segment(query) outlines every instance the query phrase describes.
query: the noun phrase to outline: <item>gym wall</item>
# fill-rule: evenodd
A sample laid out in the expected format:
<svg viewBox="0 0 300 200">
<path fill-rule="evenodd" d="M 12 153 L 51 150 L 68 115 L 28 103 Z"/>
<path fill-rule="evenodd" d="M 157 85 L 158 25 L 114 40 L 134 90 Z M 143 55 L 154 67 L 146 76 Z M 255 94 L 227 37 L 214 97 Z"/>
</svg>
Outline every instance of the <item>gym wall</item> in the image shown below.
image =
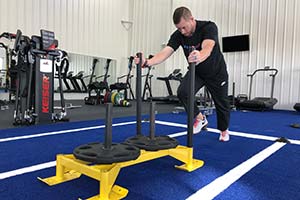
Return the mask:
<svg viewBox="0 0 300 200">
<path fill-rule="evenodd" d="M 132 43 L 132 49 L 135 50 L 139 48 L 148 53 L 154 53 L 161 48 L 163 44 L 167 43 L 169 36 L 175 29 L 172 23 L 172 15 L 173 11 L 176 7 L 184 5 L 190 8 L 195 18 L 205 20 L 212 20 L 218 25 L 220 40 L 221 43 L 221 37 L 244 34 L 250 34 L 250 51 L 230 53 L 224 53 L 227 64 L 230 77 L 230 95 L 233 80 L 236 84 L 236 94 L 242 93 L 248 94 L 249 81 L 246 75 L 253 72 L 255 69 L 267 66 L 276 67 L 279 71 L 277 78 L 276 76 L 274 95 L 279 101 L 275 108 L 286 109 L 291 109 L 295 102 L 300 101 L 300 37 L 300 3 L 296 0 L 191 0 L 171 0 L 167 1 L 151 0 L 134 0 L 134 21 L 138 20 L 140 29 L 134 27 L 133 32 L 134 38 L 139 40 Z M 179 51 L 164 64 L 165 68 L 157 73 L 161 75 L 166 75 L 176 68 L 180 68 L 186 72 L 187 63 L 181 51 Z M 270 77 L 261 75 L 254 80 L 252 96 L 269 96 L 271 83 Z M 154 90 L 154 95 L 156 95 L 165 89 Z"/>
<path fill-rule="evenodd" d="M 292 105 L 300 100 L 300 37 L 300 7 L 300 3 L 296 0 L 167 0 L 29 0 L 1 0 L 0 25 L 0 31 L 15 32 L 17 28 L 21 29 L 25 35 L 39 34 L 41 28 L 52 30 L 56 33 L 60 48 L 72 53 L 98 57 L 108 57 L 116 60 L 116 76 L 127 73 L 127 57 L 139 51 L 144 51 L 145 55 L 154 54 L 164 47 L 175 28 L 172 22 L 172 12 L 177 7 L 183 5 L 190 7 L 196 19 L 212 20 L 218 25 L 220 37 L 243 34 L 250 34 L 250 51 L 224 54 L 227 63 L 230 76 L 230 91 L 232 82 L 236 82 L 236 94 L 248 92 L 249 81 L 245 75 L 254 71 L 254 69 L 263 67 L 267 65 L 277 68 L 279 72 L 275 85 L 274 95 L 279 101 L 275 108 L 292 109 Z M 187 64 L 180 49 L 167 62 L 156 67 L 153 73 L 155 77 L 168 75 L 174 68 L 181 68 L 185 73 Z M 268 96 L 270 92 L 270 84 L 269 77 L 260 76 L 254 81 L 253 96 Z M 153 80 L 154 96 L 166 95 L 165 84 Z"/>
<path fill-rule="evenodd" d="M 132 28 L 132 35 L 130 51 L 132 55 L 138 52 L 142 51 L 147 58 L 150 54 L 154 54 L 162 49 L 164 44 L 168 39 L 168 35 L 170 27 L 169 19 L 172 11 L 171 4 L 171 0 L 133 0 L 132 3 L 133 12 L 132 21 L 134 22 Z M 166 76 L 171 72 L 165 67 L 165 63 L 164 63 L 157 66 L 155 66 L 151 73 L 155 76 L 152 79 L 152 92 L 154 96 L 162 96 L 167 94 L 167 90 L 164 82 L 155 80 L 157 76 Z M 144 69 L 141 73 L 146 74 L 148 70 Z M 135 90 L 135 80 L 133 83 L 133 87 Z M 135 74 L 135 69 L 133 73 Z"/>
<path fill-rule="evenodd" d="M 117 70 L 124 66 L 126 71 L 128 52 L 128 43 L 129 31 L 122 25 L 121 20 L 127 20 L 129 13 L 129 5 L 130 0 L 1 0 L 0 25 L 0 32 L 16 32 L 16 29 L 21 29 L 24 34 L 30 36 L 34 34 L 40 35 L 40 29 L 48 29 L 54 31 L 59 42 L 59 48 L 63 49 L 70 53 L 74 53 L 82 55 L 115 59 L 118 65 Z"/>
</svg>

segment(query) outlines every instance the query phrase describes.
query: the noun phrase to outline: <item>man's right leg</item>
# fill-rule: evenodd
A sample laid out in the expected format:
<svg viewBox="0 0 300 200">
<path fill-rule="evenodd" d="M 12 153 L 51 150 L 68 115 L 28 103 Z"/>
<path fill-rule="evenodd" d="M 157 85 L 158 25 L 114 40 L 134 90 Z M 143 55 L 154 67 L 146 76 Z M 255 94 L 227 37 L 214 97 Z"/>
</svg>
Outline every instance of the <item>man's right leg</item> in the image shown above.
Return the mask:
<svg viewBox="0 0 300 200">
<path fill-rule="evenodd" d="M 179 86 L 177 91 L 177 95 L 184 107 L 186 112 L 188 113 L 188 92 L 190 87 L 189 86 L 190 81 L 189 78 L 189 71 L 188 71 L 183 78 L 180 85 Z M 194 123 L 194 133 L 199 133 L 202 129 L 202 128 L 207 126 L 208 122 L 205 116 L 202 115 L 198 108 L 196 101 L 194 101 L 194 107 L 193 116 L 195 120 Z M 204 84 L 204 82 L 201 78 L 196 75 L 195 78 L 195 89 L 194 94 L 196 94 L 198 90 L 202 88 Z"/>
</svg>

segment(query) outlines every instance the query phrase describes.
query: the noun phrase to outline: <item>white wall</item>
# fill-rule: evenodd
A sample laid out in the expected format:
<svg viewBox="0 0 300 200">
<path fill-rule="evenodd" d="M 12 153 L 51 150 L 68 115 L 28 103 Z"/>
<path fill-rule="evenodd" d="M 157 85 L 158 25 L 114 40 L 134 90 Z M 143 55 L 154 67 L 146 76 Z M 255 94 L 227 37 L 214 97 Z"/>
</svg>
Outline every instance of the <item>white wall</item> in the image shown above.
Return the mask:
<svg viewBox="0 0 300 200">
<path fill-rule="evenodd" d="M 149 50 L 145 46 L 157 44 L 158 45 L 168 41 L 168 37 L 176 29 L 172 24 L 172 12 L 176 7 L 184 5 L 189 7 L 192 11 L 194 16 L 198 19 L 215 21 L 219 28 L 219 37 L 244 34 L 250 34 L 250 51 L 244 52 L 228 53 L 224 53 L 230 76 L 230 83 L 236 82 L 236 93 L 248 93 L 249 82 L 245 74 L 252 73 L 256 68 L 261 68 L 268 65 L 276 68 L 280 71 L 275 82 L 275 90 L 274 95 L 279 101 L 275 108 L 292 109 L 293 104 L 300 101 L 300 40 L 299 36 L 300 34 L 300 3 L 296 0 L 194 0 L 176 0 L 164 1 L 150 0 L 144 1 L 136 0 L 135 13 L 144 13 L 143 22 L 154 20 L 159 13 L 159 6 L 164 8 L 164 17 L 154 23 L 147 23 L 147 30 L 157 30 L 162 34 L 156 37 L 140 30 L 135 29 L 134 35 L 139 41 L 144 40 L 140 47 Z M 257 77 L 253 86 L 252 96 L 266 96 L 270 95 L 270 78 L 262 75 Z M 165 63 L 166 71 L 170 71 L 175 68 L 180 67 L 186 71 L 186 62 L 181 52 L 177 52 L 172 58 Z M 138 42 L 133 44 L 133 49 L 135 49 Z M 150 13 L 148 12 L 155 10 L 155 12 Z M 155 93 L 159 90 L 154 90 Z"/>
<path fill-rule="evenodd" d="M 130 51 L 132 56 L 137 52 L 143 52 L 147 58 L 150 54 L 154 54 L 161 50 L 168 39 L 169 35 L 168 36 L 170 23 L 168 23 L 172 10 L 171 4 L 172 0 L 134 0 L 132 21 L 133 21 L 131 45 Z M 164 63 L 160 65 L 156 66 L 152 69 L 152 73 L 154 77 L 152 81 L 153 94 L 156 96 L 166 94 L 166 87 L 162 81 L 156 81 L 156 77 L 161 76 L 165 76 L 170 72 L 164 67 Z M 143 69 L 141 73 L 145 74 L 147 73 L 147 69 Z M 135 89 L 135 81 L 133 81 L 133 86 Z M 135 70 L 133 73 L 136 74 Z"/>
<path fill-rule="evenodd" d="M 0 0 L 1 9 L 0 16 L 0 32 L 16 32 L 16 29 L 21 29 L 24 34 L 30 36 L 34 34 L 39 35 L 40 29 L 46 29 L 54 31 L 59 42 L 59 48 L 64 49 L 70 53 L 99 57 L 112 58 L 116 60 L 120 70 L 122 65 L 128 55 L 128 32 L 121 23 L 121 20 L 128 20 L 130 0 Z"/>
<path fill-rule="evenodd" d="M 116 60 L 116 75 L 127 73 L 127 57 L 139 51 L 143 51 L 147 55 L 157 53 L 167 42 L 170 35 L 175 29 L 172 23 L 172 12 L 177 7 L 183 5 L 190 7 L 196 19 L 211 20 L 218 24 L 220 37 L 225 36 L 244 34 L 250 34 L 250 52 L 224 53 L 230 76 L 230 83 L 236 82 L 236 93 L 248 93 L 249 82 L 245 75 L 267 65 L 278 68 L 279 72 L 276 82 L 274 95 L 279 101 L 275 108 L 284 108 L 291 109 L 294 103 L 300 101 L 300 37 L 300 7 L 300 3 L 296 0 L 172 0 L 25 0 L 0 0 L 1 9 L 0 16 L 0 31 L 16 32 L 16 29 L 21 29 L 25 35 L 39 34 L 40 28 L 54 30 L 59 41 L 59 47 L 71 53 L 96 57 L 108 57 Z M 185 73 L 187 64 L 180 50 L 166 62 L 156 67 L 153 73 L 157 76 L 163 76 L 169 74 L 174 68 L 181 68 Z M 263 76 L 258 76 L 254 84 L 253 96 L 269 96 L 270 81 Z M 166 93 L 165 85 L 154 80 L 154 95 L 162 95 Z M 129 23 L 122 24 L 120 20 L 124 20 Z"/>
</svg>

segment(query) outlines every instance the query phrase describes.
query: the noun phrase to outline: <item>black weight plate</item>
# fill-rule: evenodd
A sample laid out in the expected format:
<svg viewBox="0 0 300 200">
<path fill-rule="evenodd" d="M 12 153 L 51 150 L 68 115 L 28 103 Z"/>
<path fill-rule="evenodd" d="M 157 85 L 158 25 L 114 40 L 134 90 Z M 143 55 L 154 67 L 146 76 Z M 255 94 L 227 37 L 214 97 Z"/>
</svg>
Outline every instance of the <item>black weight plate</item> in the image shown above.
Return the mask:
<svg viewBox="0 0 300 200">
<path fill-rule="evenodd" d="M 178 145 L 178 141 L 168 136 L 157 136 L 152 139 L 149 138 L 151 137 L 140 135 L 139 135 L 132 137 L 128 138 L 125 142 L 128 144 L 133 145 L 141 149 L 143 149 L 149 151 L 155 151 L 167 149 L 176 148 Z"/>
<path fill-rule="evenodd" d="M 109 164 L 127 161 L 137 159 L 140 155 L 140 149 L 134 146 L 128 144 L 122 143 L 112 143 L 112 144 L 110 149 L 105 149 L 105 147 L 103 143 L 91 143 L 87 144 L 81 145 L 74 149 L 73 153 L 76 158 L 83 161 L 90 162 L 91 162 L 95 164 Z"/>
</svg>

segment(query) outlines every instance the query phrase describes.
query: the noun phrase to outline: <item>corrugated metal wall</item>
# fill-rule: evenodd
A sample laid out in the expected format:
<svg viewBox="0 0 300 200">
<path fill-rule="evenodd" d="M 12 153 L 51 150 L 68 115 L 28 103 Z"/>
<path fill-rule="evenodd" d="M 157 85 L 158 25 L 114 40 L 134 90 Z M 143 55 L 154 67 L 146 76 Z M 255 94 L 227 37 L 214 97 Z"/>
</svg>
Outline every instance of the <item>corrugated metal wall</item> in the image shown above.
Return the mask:
<svg viewBox="0 0 300 200">
<path fill-rule="evenodd" d="M 290 109 L 295 102 L 300 101 L 300 38 L 296 36 L 300 35 L 300 3 L 296 0 L 168 0 L 29 0 L 0 0 L 1 9 L 0 16 L 0 32 L 8 31 L 15 32 L 17 28 L 21 29 L 25 35 L 39 34 L 40 28 L 54 30 L 60 43 L 60 48 L 72 53 L 94 57 L 108 57 L 116 60 L 116 75 L 127 73 L 127 57 L 138 51 L 143 51 L 147 55 L 156 53 L 165 45 L 175 28 L 172 23 L 172 12 L 178 6 L 185 5 L 191 8 L 196 19 L 214 20 L 219 28 L 220 37 L 243 34 L 250 34 L 250 51 L 224 54 L 227 62 L 230 75 L 230 83 L 236 82 L 236 93 L 248 93 L 249 82 L 245 76 L 256 69 L 267 65 L 278 68 L 279 72 L 276 82 L 274 95 L 279 101 L 276 107 Z M 185 73 L 187 64 L 181 52 L 177 51 L 167 62 L 156 67 L 152 74 L 156 76 L 168 75 L 174 68 L 181 68 Z M 254 84 L 253 96 L 269 96 L 270 82 L 267 76 L 258 76 Z M 153 86 L 155 95 L 167 94 L 164 84 L 154 80 Z M 125 23 L 121 23 L 122 19 Z"/>
<path fill-rule="evenodd" d="M 165 43 L 168 39 L 169 35 L 168 34 L 170 27 L 170 23 L 167 22 L 170 17 L 172 11 L 171 0 L 135 0 L 133 6 L 133 24 L 132 33 L 131 54 L 133 55 L 137 52 L 143 52 L 147 58 L 151 54 L 155 54 L 163 48 Z M 156 77 L 161 76 L 165 76 L 169 71 L 164 67 L 164 63 L 153 68 L 151 73 L 155 76 L 152 79 L 152 84 L 153 92 L 156 96 L 166 94 L 166 87 L 162 81 L 156 81 Z M 145 74 L 147 73 L 147 69 L 143 69 L 141 73 Z M 133 83 L 133 87 L 135 87 L 135 80 Z"/>
<path fill-rule="evenodd" d="M 59 42 L 59 47 L 71 53 L 98 57 L 111 58 L 117 60 L 117 65 L 121 67 L 128 54 L 128 43 L 129 31 L 123 27 L 121 20 L 128 20 L 129 16 L 129 12 L 130 0 L 0 0 L 1 9 L 0 16 L 0 32 L 16 32 L 16 29 L 21 29 L 24 34 L 29 36 L 35 34 L 39 35 L 40 29 L 46 29 L 54 31 Z"/>
<path fill-rule="evenodd" d="M 184 5 L 190 7 L 196 19 L 211 20 L 218 24 L 220 37 L 244 34 L 250 34 L 250 51 L 245 52 L 227 53 L 224 54 L 227 63 L 230 76 L 230 83 L 236 82 L 236 93 L 248 93 L 249 81 L 246 76 L 248 73 L 252 73 L 255 69 L 270 66 L 278 69 L 279 73 L 276 78 L 274 95 L 279 101 L 275 108 L 292 109 L 293 104 L 300 101 L 300 63 L 300 37 L 296 37 L 300 35 L 300 3 L 296 0 L 203 0 L 199 1 L 195 0 L 179 0 L 165 1 L 149 0 L 145 1 L 135 0 L 134 13 L 139 13 L 143 13 L 143 23 L 155 19 L 160 12 L 159 7 L 165 8 L 164 17 L 154 23 L 147 23 L 147 30 L 156 30 L 162 34 L 156 37 L 146 32 L 134 28 L 134 35 L 140 42 L 140 46 L 149 51 L 148 45 L 160 45 L 164 42 L 167 42 L 169 35 L 176 29 L 172 24 L 172 12 L 176 7 Z M 271 79 L 266 75 L 259 75 L 254 80 L 252 96 L 266 96 L 270 95 L 270 91 Z M 176 52 L 176 54 L 164 64 L 166 70 L 166 74 L 175 68 L 180 67 L 185 71 L 187 63 L 181 52 Z M 138 45 L 138 41 L 133 44 L 133 50 Z M 152 12 L 149 11 L 158 9 L 158 11 Z M 144 24 L 138 24 L 142 27 Z M 171 5 L 171 9 L 167 7 Z"/>
</svg>

